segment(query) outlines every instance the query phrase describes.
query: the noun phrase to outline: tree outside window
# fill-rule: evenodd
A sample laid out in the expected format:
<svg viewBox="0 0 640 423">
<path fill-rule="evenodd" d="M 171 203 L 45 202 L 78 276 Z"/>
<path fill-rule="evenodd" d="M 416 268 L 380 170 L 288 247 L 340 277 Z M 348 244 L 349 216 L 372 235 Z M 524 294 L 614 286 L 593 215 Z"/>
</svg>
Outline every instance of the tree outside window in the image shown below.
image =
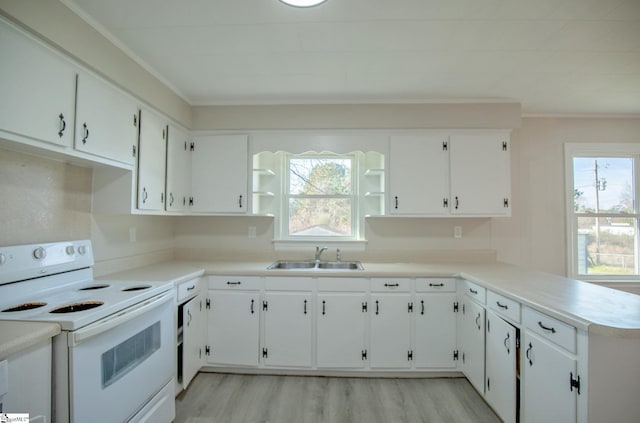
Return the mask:
<svg viewBox="0 0 640 423">
<path fill-rule="evenodd" d="M 357 202 L 355 194 L 354 183 L 353 156 L 306 156 L 288 156 L 288 180 L 286 198 L 288 209 L 288 235 L 292 237 L 354 237 L 354 208 Z"/>
</svg>

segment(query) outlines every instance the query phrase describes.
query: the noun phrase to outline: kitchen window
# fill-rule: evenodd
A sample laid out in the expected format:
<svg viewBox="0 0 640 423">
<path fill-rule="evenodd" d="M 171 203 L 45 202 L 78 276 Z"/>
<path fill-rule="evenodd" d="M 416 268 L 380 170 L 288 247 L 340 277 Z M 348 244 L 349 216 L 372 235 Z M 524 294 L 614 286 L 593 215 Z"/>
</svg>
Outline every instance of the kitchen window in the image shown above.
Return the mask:
<svg viewBox="0 0 640 423">
<path fill-rule="evenodd" d="M 384 154 L 376 151 L 309 151 L 289 152 L 280 150 L 258 152 L 253 155 L 252 214 L 258 216 L 272 216 L 274 220 L 274 242 L 278 249 L 297 248 L 305 242 L 314 245 L 346 247 L 357 250 L 365 247 L 365 217 L 383 215 L 385 201 Z"/>
<path fill-rule="evenodd" d="M 283 224 L 281 230 L 281 238 L 288 239 L 315 240 L 315 239 L 350 240 L 357 239 L 358 234 L 357 161 L 354 155 L 304 154 L 300 155 L 286 154 L 286 162 L 285 185 L 282 208 Z"/>
<path fill-rule="evenodd" d="M 640 166 L 640 146 L 620 144 L 566 144 L 568 237 L 569 253 L 568 251 L 570 276 L 582 279 L 596 281 L 613 281 L 638 280 L 640 259 L 638 247 L 640 243 L 638 231 L 640 220 L 640 213 L 637 199 L 640 198 L 638 178 Z"/>
</svg>

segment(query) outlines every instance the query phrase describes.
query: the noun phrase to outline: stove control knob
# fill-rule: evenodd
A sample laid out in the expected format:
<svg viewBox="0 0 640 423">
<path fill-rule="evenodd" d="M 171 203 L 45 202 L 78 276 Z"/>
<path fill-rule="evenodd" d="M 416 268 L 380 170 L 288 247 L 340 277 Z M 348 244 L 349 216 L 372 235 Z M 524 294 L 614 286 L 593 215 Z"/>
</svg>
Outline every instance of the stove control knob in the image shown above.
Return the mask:
<svg viewBox="0 0 640 423">
<path fill-rule="evenodd" d="M 0 265 L 3 265 L 4 264 L 6 260 L 6 256 L 2 253 L 0 253 Z"/>
<path fill-rule="evenodd" d="M 82 245 L 81 244 L 78 248 L 78 252 L 81 256 L 82 255 L 86 254 L 87 251 L 86 246 Z"/>
<path fill-rule="evenodd" d="M 70 256 L 74 254 L 75 253 L 75 249 L 73 245 L 69 245 L 71 246 L 67 246 L 65 250 L 66 254 Z"/>
<path fill-rule="evenodd" d="M 43 247 L 37 247 L 33 252 L 33 257 L 38 260 L 39 260 L 43 259 L 46 255 L 46 251 L 45 250 Z"/>
</svg>

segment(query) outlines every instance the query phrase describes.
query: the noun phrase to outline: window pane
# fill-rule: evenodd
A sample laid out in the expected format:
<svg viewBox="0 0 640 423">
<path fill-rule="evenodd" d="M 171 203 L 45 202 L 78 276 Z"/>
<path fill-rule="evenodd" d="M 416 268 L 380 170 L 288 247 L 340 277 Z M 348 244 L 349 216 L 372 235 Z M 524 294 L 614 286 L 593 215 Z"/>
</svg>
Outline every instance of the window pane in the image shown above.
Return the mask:
<svg viewBox="0 0 640 423">
<path fill-rule="evenodd" d="M 635 218 L 607 218 L 577 217 L 578 226 L 577 242 L 578 260 L 578 275 L 634 274 L 636 270 L 637 247 L 635 242 L 637 230 Z"/>
<path fill-rule="evenodd" d="M 292 158 L 289 162 L 289 193 L 296 195 L 347 195 L 351 194 L 351 160 L 342 158 Z"/>
<path fill-rule="evenodd" d="M 577 157 L 573 159 L 574 171 L 574 212 L 614 213 L 634 213 L 634 189 L 633 158 L 599 157 Z"/>
<path fill-rule="evenodd" d="M 290 198 L 289 203 L 289 234 L 292 236 L 351 236 L 351 199 L 322 198 L 318 199 L 308 198 Z"/>
</svg>

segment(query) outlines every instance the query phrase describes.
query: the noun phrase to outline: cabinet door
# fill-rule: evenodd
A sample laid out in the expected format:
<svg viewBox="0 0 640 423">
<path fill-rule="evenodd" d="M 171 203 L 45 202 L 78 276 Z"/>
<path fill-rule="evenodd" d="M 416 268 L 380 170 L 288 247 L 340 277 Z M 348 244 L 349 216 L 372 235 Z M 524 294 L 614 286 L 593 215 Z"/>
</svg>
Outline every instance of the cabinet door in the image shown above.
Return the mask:
<svg viewBox="0 0 640 423">
<path fill-rule="evenodd" d="M 0 19 L 0 50 L 2 54 L 0 61 L 0 130 L 42 141 L 68 147 L 72 147 L 75 103 L 76 72 L 72 66 L 50 50 L 4 21 Z"/>
<path fill-rule="evenodd" d="M 510 215 L 510 178 L 509 158 L 510 152 L 508 134 L 491 134 L 460 134 L 452 135 L 450 144 L 451 164 L 451 213 L 461 215 Z"/>
<path fill-rule="evenodd" d="M 317 294 L 317 368 L 364 368 L 367 358 L 367 352 L 365 342 L 365 335 L 367 319 L 366 309 L 362 307 L 366 302 L 365 294 L 355 293 L 330 294 Z"/>
<path fill-rule="evenodd" d="M 524 350 L 522 365 L 523 390 L 521 396 L 523 423 L 535 423 L 558 422 L 569 423 L 576 422 L 577 400 L 577 390 L 570 388 L 570 377 L 576 377 L 576 360 L 559 348 L 533 334 L 529 330 L 525 330 L 522 346 Z"/>
<path fill-rule="evenodd" d="M 484 394 L 485 360 L 485 308 L 470 299 L 465 299 L 463 304 L 462 311 L 461 325 L 459 333 L 458 343 L 460 347 L 460 358 L 462 361 L 462 369 L 467 378 L 479 393 Z"/>
<path fill-rule="evenodd" d="M 159 211 L 164 210 L 165 191 L 166 149 L 167 126 L 164 120 L 159 116 L 149 111 L 142 109 L 140 116 L 140 128 L 139 151 L 138 174 L 138 195 L 137 208 L 143 210 L 154 210 Z"/>
<path fill-rule="evenodd" d="M 192 211 L 197 212 L 226 213 L 245 213 L 247 209 L 247 184 L 248 172 L 247 168 L 248 156 L 248 139 L 246 135 L 215 135 L 195 138 L 192 159 L 192 193 L 194 200 Z"/>
<path fill-rule="evenodd" d="M 390 184 L 389 197 L 390 201 L 388 210 L 392 214 L 417 215 L 424 214 L 435 215 L 448 214 L 449 180 L 449 164 L 448 137 L 443 135 L 417 135 L 413 136 L 392 136 L 390 142 L 389 165 L 389 180 Z"/>
<path fill-rule="evenodd" d="M 94 76 L 83 72 L 78 75 L 76 119 L 75 149 L 81 151 L 117 161 L 133 165 L 135 161 L 138 136 L 138 105 L 132 98 L 117 90 L 112 86 Z"/>
<path fill-rule="evenodd" d="M 486 321 L 486 374 L 485 399 L 505 423 L 516 423 L 517 384 L 516 364 L 517 358 L 516 341 L 516 328 L 506 322 L 492 311 L 488 309 Z"/>
<path fill-rule="evenodd" d="M 190 382 L 202 366 L 202 359 L 204 355 L 205 335 L 204 330 L 206 321 L 205 319 L 203 295 L 200 294 L 188 302 L 183 309 L 183 389 L 186 389 Z"/>
<path fill-rule="evenodd" d="M 411 348 L 411 313 L 414 307 L 409 294 L 376 294 L 371 296 L 371 315 L 370 360 L 372 368 L 410 368 L 413 355 Z"/>
<path fill-rule="evenodd" d="M 208 314 L 208 342 L 209 348 L 208 363 L 213 364 L 248 366 L 257 366 L 259 357 L 259 293 L 209 291 L 210 307 Z"/>
<path fill-rule="evenodd" d="M 425 368 L 455 368 L 454 353 L 456 349 L 456 314 L 453 307 L 457 297 L 455 293 L 437 293 L 433 294 L 417 294 L 414 308 L 415 318 L 415 336 L 414 359 L 416 367 Z"/>
<path fill-rule="evenodd" d="M 264 364 L 268 366 L 303 367 L 309 367 L 313 364 L 311 351 L 312 345 L 312 297 L 310 293 L 283 293 L 266 293 L 263 304 L 264 316 L 264 341 L 263 350 Z"/>
<path fill-rule="evenodd" d="M 166 211 L 184 211 L 188 209 L 191 181 L 191 161 L 190 144 L 187 132 L 180 129 L 170 124 L 167 146 L 167 164 Z"/>
</svg>

